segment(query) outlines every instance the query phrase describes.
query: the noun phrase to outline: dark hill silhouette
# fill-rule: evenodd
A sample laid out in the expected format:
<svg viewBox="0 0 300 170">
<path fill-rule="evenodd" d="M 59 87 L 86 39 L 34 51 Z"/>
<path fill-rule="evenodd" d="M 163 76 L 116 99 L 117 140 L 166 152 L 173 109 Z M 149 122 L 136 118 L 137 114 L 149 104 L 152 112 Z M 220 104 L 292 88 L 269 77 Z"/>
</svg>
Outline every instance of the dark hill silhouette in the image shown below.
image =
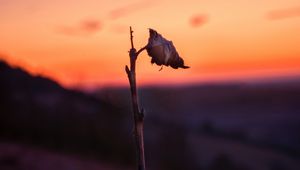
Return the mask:
<svg viewBox="0 0 300 170">
<path fill-rule="evenodd" d="M 146 111 L 145 124 L 145 142 L 147 166 L 149 170 L 200 169 L 245 169 L 249 170 L 278 169 L 298 170 L 300 166 L 300 133 L 300 81 L 296 78 L 288 80 L 272 81 L 249 83 L 238 83 L 193 85 L 182 87 L 144 87 L 139 89 L 140 100 Z M 86 94 L 79 91 L 65 89 L 52 80 L 39 76 L 33 76 L 19 68 L 13 68 L 2 61 L 0 65 L 0 140 L 18 143 L 24 143 L 55 151 L 72 153 L 85 157 L 95 157 L 101 160 L 134 167 L 134 152 L 132 136 L 132 121 L 129 98 L 129 88 L 107 88 L 91 94 Z M 2 163 L 10 159 L 2 159 L 0 153 L 0 169 Z"/>
<path fill-rule="evenodd" d="M 73 152 L 98 157 L 104 160 L 112 161 L 116 161 L 127 164 L 132 163 L 135 158 L 129 155 L 134 151 L 130 149 L 131 136 L 127 134 L 123 127 L 126 126 L 126 113 L 121 112 L 119 108 L 103 100 L 97 99 L 94 97 L 78 91 L 65 89 L 55 82 L 44 77 L 31 75 L 19 68 L 13 68 L 3 61 L 0 61 L 0 138 L 17 142 L 27 143 L 65 152 Z"/>
<path fill-rule="evenodd" d="M 19 89 L 24 91 L 35 92 L 47 91 L 51 90 L 52 91 L 63 90 L 63 88 L 61 87 L 55 82 L 51 80 L 44 77 L 38 76 L 33 76 L 29 74 L 25 71 L 20 68 L 13 68 L 3 61 L 0 61 L 0 65 L 1 83 L 3 88 L 8 87 L 11 89 Z"/>
</svg>

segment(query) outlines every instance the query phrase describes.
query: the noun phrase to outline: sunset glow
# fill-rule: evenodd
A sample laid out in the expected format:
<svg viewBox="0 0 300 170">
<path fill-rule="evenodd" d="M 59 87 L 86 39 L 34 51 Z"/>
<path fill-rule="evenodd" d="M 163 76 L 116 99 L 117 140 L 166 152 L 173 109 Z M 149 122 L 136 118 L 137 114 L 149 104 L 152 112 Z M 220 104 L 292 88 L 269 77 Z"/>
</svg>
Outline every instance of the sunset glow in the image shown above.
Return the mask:
<svg viewBox="0 0 300 170">
<path fill-rule="evenodd" d="M 153 28 L 174 43 L 180 55 L 191 68 L 184 70 L 174 70 L 165 66 L 162 71 L 158 71 L 161 67 L 150 64 L 150 59 L 144 51 L 137 62 L 137 75 L 138 83 L 145 84 L 187 83 L 204 81 L 262 77 L 269 77 L 291 75 L 300 75 L 300 0 L 247 1 L 243 0 L 217 1 L 203 1 L 191 0 L 187 1 L 167 0 L 119 0 L 115 1 L 101 0 L 55 0 L 51 1 L 43 0 L 0 0 L 0 58 L 5 60 L 14 65 L 24 68 L 33 74 L 41 74 L 54 79 L 66 87 L 91 87 L 111 85 L 123 85 L 127 83 L 124 67 L 129 62 L 128 51 L 130 47 L 129 34 L 129 26 L 133 26 L 135 47 L 139 48 L 146 45 L 148 37 L 148 28 Z"/>
</svg>

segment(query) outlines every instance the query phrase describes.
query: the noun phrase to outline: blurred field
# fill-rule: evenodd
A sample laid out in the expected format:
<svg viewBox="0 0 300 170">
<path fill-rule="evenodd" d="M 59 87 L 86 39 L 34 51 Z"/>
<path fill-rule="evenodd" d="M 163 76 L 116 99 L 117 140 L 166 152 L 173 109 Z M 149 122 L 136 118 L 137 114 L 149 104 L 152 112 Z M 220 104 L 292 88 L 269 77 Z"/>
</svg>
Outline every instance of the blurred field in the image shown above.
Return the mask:
<svg viewBox="0 0 300 170">
<path fill-rule="evenodd" d="M 3 143 L 3 141 L 0 145 L 0 169 L 3 170 L 55 170 L 88 170 L 126 170 L 127 168 L 109 164 L 102 162 L 98 160 L 88 160 L 77 156 L 64 154 L 60 154 L 53 152 L 41 149 L 39 149 L 19 144 Z"/>
<path fill-rule="evenodd" d="M 147 165 L 149 170 L 197 170 L 201 169 L 210 170 L 296 170 L 300 169 L 300 78 L 293 78 L 268 81 L 234 82 L 219 84 L 209 84 L 166 87 L 142 87 L 139 91 L 141 103 L 146 112 L 145 123 L 145 141 Z M 132 117 L 128 88 L 104 88 L 89 94 L 80 91 L 64 89 L 53 81 L 37 76 L 32 76 L 18 68 L 12 68 L 2 61 L 0 63 L 0 169 L 17 170 L 30 169 L 34 170 L 61 169 L 101 169 L 105 170 L 118 169 L 126 169 L 134 167 L 135 159 L 134 143 L 132 137 Z"/>
</svg>

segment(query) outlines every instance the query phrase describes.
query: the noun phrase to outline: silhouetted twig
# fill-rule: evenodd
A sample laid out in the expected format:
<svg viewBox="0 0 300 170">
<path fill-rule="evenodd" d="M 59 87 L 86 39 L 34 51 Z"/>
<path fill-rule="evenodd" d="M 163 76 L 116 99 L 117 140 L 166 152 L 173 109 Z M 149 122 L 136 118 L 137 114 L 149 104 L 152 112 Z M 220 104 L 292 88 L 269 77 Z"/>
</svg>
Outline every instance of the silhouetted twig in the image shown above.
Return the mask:
<svg viewBox="0 0 300 170">
<path fill-rule="evenodd" d="M 131 26 L 130 28 L 130 32 L 131 48 L 129 52 L 130 60 L 130 70 L 127 65 L 126 65 L 125 69 L 129 79 L 131 94 L 132 100 L 132 104 L 134 120 L 134 135 L 136 144 L 137 162 L 138 170 L 145 170 L 145 163 L 144 144 L 143 134 L 144 118 L 144 112 L 142 108 L 140 111 L 139 105 L 137 92 L 136 81 L 136 76 L 135 69 L 136 61 L 138 56 L 142 51 L 146 49 L 146 46 L 137 51 L 134 47 L 133 40 L 133 32 Z"/>
</svg>

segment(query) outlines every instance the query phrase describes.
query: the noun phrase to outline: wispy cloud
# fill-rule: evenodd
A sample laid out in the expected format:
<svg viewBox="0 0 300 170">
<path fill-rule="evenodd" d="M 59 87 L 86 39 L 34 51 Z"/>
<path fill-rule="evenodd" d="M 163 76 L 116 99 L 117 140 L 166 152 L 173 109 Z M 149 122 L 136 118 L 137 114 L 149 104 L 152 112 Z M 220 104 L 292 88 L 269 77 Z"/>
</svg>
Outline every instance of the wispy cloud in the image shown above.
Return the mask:
<svg viewBox="0 0 300 170">
<path fill-rule="evenodd" d="M 95 32 L 101 29 L 102 25 L 100 22 L 101 21 L 93 20 L 84 20 L 86 21 L 82 21 L 80 25 L 81 25 L 81 30 L 88 32 Z"/>
<path fill-rule="evenodd" d="M 128 5 L 117 8 L 114 9 L 109 12 L 109 15 L 110 19 L 117 19 L 121 17 L 126 16 L 132 13 L 143 10 L 144 9 L 151 7 L 159 1 L 156 0 L 143 0 L 143 1 L 132 3 L 128 4 Z"/>
<path fill-rule="evenodd" d="M 276 20 L 288 18 L 295 17 L 300 17 L 300 7 L 294 7 L 292 8 L 280 9 L 271 11 L 267 13 L 267 18 L 271 20 Z"/>
<path fill-rule="evenodd" d="M 203 25 L 207 23 L 208 21 L 208 15 L 204 14 L 195 14 L 197 15 L 193 15 L 192 18 L 191 16 L 189 22 L 192 27 L 198 27 Z"/>
<path fill-rule="evenodd" d="M 88 20 L 83 20 L 81 21 L 77 24 L 73 26 L 65 26 L 59 27 L 58 32 L 62 34 L 69 35 L 74 35 L 83 36 L 92 34 L 97 32 L 102 29 L 102 23 L 98 20 L 90 19 L 86 19 Z"/>
</svg>

